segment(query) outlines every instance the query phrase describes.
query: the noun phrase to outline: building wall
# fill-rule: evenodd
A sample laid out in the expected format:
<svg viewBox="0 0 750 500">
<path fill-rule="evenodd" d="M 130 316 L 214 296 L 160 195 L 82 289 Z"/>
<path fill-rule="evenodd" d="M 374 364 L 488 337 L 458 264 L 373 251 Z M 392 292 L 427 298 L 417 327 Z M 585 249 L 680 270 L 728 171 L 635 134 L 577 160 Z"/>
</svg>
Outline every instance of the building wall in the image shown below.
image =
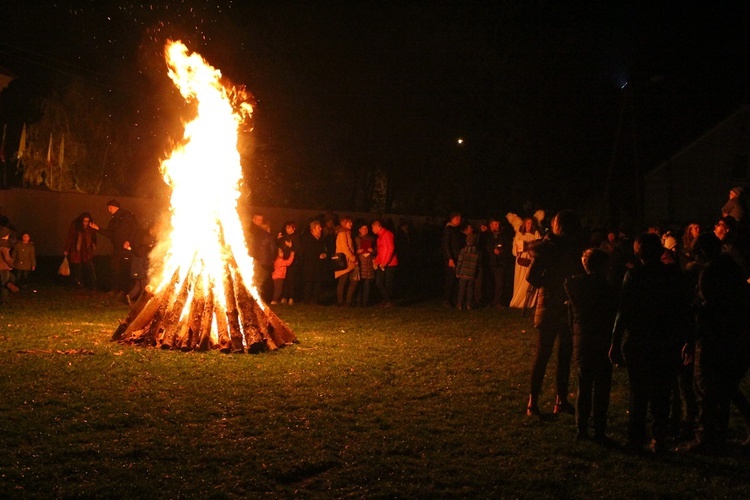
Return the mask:
<svg viewBox="0 0 750 500">
<path fill-rule="evenodd" d="M 748 186 L 748 179 L 732 177 L 736 155 L 750 155 L 750 111 L 743 110 L 727 120 L 650 173 L 645 176 L 644 212 L 647 222 L 655 222 L 685 224 L 692 221 L 713 222 L 721 215 L 720 210 L 728 198 L 728 191 L 735 186 Z"/>
<path fill-rule="evenodd" d="M 30 233 L 38 256 L 55 256 L 62 255 L 62 247 L 71 223 L 77 216 L 84 212 L 90 212 L 94 221 L 105 228 L 110 218 L 106 205 L 113 196 L 106 196 L 52 191 L 40 189 L 25 189 L 15 188 L 8 190 L 0 190 L 0 214 L 8 217 L 17 230 Z M 257 211 L 261 213 L 269 220 L 273 231 L 278 231 L 286 220 L 296 221 L 299 233 L 309 220 L 320 215 L 322 211 L 318 210 L 259 207 L 248 207 L 243 210 L 243 224 L 247 227 L 250 222 L 250 212 Z M 168 201 L 126 197 L 116 197 L 123 209 L 131 211 L 145 227 L 167 214 Z M 426 217 L 347 212 L 339 211 L 338 216 L 349 215 L 356 219 L 360 218 L 369 221 L 377 217 L 397 222 L 401 217 L 415 224 L 421 224 Z M 111 255 L 112 247 L 108 239 L 103 237 L 99 239 L 98 251 L 99 255 Z"/>
</svg>

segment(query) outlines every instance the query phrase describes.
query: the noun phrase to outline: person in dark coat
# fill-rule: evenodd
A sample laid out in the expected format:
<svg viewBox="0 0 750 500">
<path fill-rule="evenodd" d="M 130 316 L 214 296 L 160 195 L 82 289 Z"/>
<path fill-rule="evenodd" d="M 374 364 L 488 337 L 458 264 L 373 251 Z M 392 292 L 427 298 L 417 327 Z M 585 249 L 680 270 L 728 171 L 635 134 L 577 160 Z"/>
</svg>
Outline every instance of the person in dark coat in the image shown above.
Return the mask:
<svg viewBox="0 0 750 500">
<path fill-rule="evenodd" d="M 575 414 L 575 409 L 568 401 L 568 388 L 572 348 L 572 333 L 568 319 L 567 296 L 564 287 L 565 280 L 569 277 L 583 272 L 581 260 L 582 245 L 580 236 L 581 228 L 580 219 L 574 211 L 565 210 L 558 213 L 552 220 L 552 232 L 533 248 L 534 258 L 529 270 L 527 281 L 538 290 L 537 303 L 534 320 L 534 324 L 538 331 L 536 354 L 532 366 L 530 394 L 526 411 L 527 416 L 539 416 L 538 399 L 547 365 L 557 338 L 558 343 L 556 382 L 557 394 L 553 412 Z"/>
<path fill-rule="evenodd" d="M 485 296 L 490 300 L 493 307 L 508 307 L 504 297 L 504 288 L 506 269 L 511 267 L 512 259 L 512 236 L 505 230 L 499 218 L 492 218 L 489 222 L 489 230 L 483 233 L 482 244 L 480 248 L 482 252 L 482 264 L 484 272 Z"/>
<path fill-rule="evenodd" d="M 132 213 L 120 207 L 120 203 L 114 199 L 107 202 L 107 210 L 112 215 L 107 227 L 103 229 L 92 221 L 88 225 L 110 240 L 113 246 L 113 253 L 110 266 L 112 271 L 110 293 L 116 294 L 118 298 L 123 298 L 131 288 L 130 261 L 132 249 L 131 244 L 138 238 L 139 228 L 135 218 Z"/>
<path fill-rule="evenodd" d="M 96 288 L 96 275 L 93 260 L 96 252 L 97 238 L 97 233 L 90 224 L 94 221 L 89 213 L 85 212 L 80 215 L 71 223 L 65 242 L 63 252 L 69 261 L 72 273 L 76 286 L 81 287 L 85 285 L 94 291 Z"/>
<path fill-rule="evenodd" d="M 750 333 L 750 320 L 747 315 L 750 305 L 750 288 L 739 265 L 730 255 L 721 252 L 721 242 L 712 232 L 699 236 L 694 245 L 696 260 L 702 267 L 698 280 L 695 351 L 695 370 L 694 377 L 698 408 L 698 418 L 695 440 L 679 448 L 680 451 L 722 452 L 725 448 L 728 435 L 730 400 L 747 406 L 747 401 L 739 390 L 739 385 L 747 371 Z"/>
<path fill-rule="evenodd" d="M 618 300 L 617 289 L 607 281 L 607 274 L 609 255 L 603 250 L 597 248 L 584 251 L 582 261 L 586 274 L 576 275 L 567 279 L 565 285 L 573 334 L 573 358 L 577 366 L 578 388 L 576 407 L 577 439 L 587 439 L 589 422 L 593 410 L 594 440 L 606 442 L 607 413 L 609 404 L 612 380 L 612 365 L 608 356 L 611 340 L 611 334 L 617 310 Z"/>
<path fill-rule="evenodd" d="M 642 450 L 649 441 L 647 437 L 647 414 L 650 408 L 652 419 L 650 449 L 654 452 L 661 452 L 666 450 L 671 388 L 679 366 L 686 333 L 690 331 L 690 293 L 683 275 L 677 266 L 664 264 L 660 261 L 663 249 L 659 236 L 652 233 L 644 233 L 637 237 L 634 244 L 634 252 L 639 261 L 638 265 L 627 272 L 623 281 L 617 316 L 613 330 L 610 357 L 614 364 L 620 364 L 624 361 L 627 368 L 630 389 L 629 406 L 628 438 L 627 447 L 635 451 Z"/>
<path fill-rule="evenodd" d="M 305 231 L 300 239 L 301 243 L 301 251 L 300 260 L 302 268 L 302 275 L 304 286 L 304 291 L 303 296 L 305 304 L 319 304 L 320 300 L 322 285 L 327 280 L 331 270 L 328 262 L 330 254 L 330 250 L 327 245 L 327 241 L 322 235 L 322 227 L 320 221 L 314 220 L 310 223 L 309 231 Z"/>
<path fill-rule="evenodd" d="M 453 307 L 453 303 L 457 295 L 457 288 L 458 280 L 456 276 L 455 269 L 459 254 L 465 243 L 464 235 L 461 231 L 461 213 L 455 212 L 450 214 L 449 220 L 446 224 L 443 230 L 441 244 L 441 251 L 443 259 L 445 276 L 443 301 L 445 307 Z"/>
<path fill-rule="evenodd" d="M 291 253 L 300 253 L 300 242 L 298 234 L 296 232 L 296 226 L 295 222 L 290 220 L 285 222 L 281 232 L 278 233 L 276 243 L 278 248 L 282 249 L 284 258 L 288 259 Z M 298 290 L 297 288 L 300 265 L 296 264 L 296 258 L 287 268 L 286 276 L 284 280 L 282 292 L 282 297 L 288 297 L 288 304 L 292 306 L 297 295 Z"/>
</svg>

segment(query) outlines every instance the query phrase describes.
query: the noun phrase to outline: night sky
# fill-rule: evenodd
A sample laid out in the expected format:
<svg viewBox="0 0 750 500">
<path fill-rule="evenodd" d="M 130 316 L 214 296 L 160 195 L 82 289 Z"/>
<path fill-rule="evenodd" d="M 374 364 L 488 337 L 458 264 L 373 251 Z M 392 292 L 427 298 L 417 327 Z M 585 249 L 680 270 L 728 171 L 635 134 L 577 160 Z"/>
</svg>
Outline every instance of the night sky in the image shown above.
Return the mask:
<svg viewBox="0 0 750 500">
<path fill-rule="evenodd" d="M 368 208 L 365 192 L 375 170 L 387 173 L 393 210 L 438 214 L 455 207 L 480 216 L 495 211 L 572 206 L 601 189 L 609 166 L 614 165 L 623 198 L 632 197 L 632 169 L 649 170 L 749 100 L 749 22 L 741 3 L 706 2 L 703 7 L 633 7 L 627 2 L 597 2 L 595 7 L 572 7 L 561 2 L 414 2 L 248 1 L 104 2 L 83 1 L 31 2 L 1 8 L 0 66 L 20 77 L 18 83 L 42 93 L 66 74 L 79 77 L 111 96 L 112 116 L 128 131 L 138 189 L 151 177 L 174 129 L 179 108 L 166 73 L 161 51 L 167 38 L 181 39 L 237 84 L 244 84 L 257 100 L 253 140 L 268 169 L 259 179 L 270 186 L 263 201 L 279 205 L 351 209 Z M 17 118 L 24 106 L 14 103 L 9 107 L 3 99 L 6 122 Z M 613 158 L 617 130 L 620 138 Z"/>
</svg>

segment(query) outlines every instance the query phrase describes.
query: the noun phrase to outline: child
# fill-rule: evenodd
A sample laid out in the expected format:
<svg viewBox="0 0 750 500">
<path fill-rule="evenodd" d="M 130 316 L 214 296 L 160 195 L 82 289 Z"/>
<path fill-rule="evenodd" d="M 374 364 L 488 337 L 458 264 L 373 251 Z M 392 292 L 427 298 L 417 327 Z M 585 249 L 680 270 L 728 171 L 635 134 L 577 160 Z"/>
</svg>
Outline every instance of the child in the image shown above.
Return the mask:
<svg viewBox="0 0 750 500">
<path fill-rule="evenodd" d="M 477 275 L 479 255 L 476 244 L 476 234 L 470 232 L 466 236 L 466 244 L 459 253 L 456 265 L 456 275 L 459 281 L 458 286 L 458 292 L 457 309 L 460 310 L 464 307 L 464 296 L 465 298 L 465 309 L 472 310 L 474 283 Z"/>
<path fill-rule="evenodd" d="M 583 253 L 582 260 L 586 275 L 576 275 L 567 279 L 564 284 L 568 299 L 569 316 L 572 324 L 574 349 L 573 358 L 578 367 L 578 391 L 576 405 L 577 440 L 588 439 L 588 426 L 593 407 L 594 440 L 605 444 L 609 441 L 606 436 L 607 414 L 609 404 L 612 380 L 612 366 L 609 356 L 613 327 L 618 306 L 617 291 L 606 279 L 608 268 L 609 256 L 605 251 L 595 248 L 588 249 Z"/>
<path fill-rule="evenodd" d="M 12 284 L 11 279 L 11 271 L 13 263 L 10 253 L 10 246 L 9 239 L 11 232 L 7 227 L 0 226 L 0 305 L 6 300 L 8 293 L 8 289 Z"/>
<path fill-rule="evenodd" d="M 277 256 L 273 263 L 273 268 L 272 277 L 274 290 L 271 305 L 275 305 L 279 304 L 279 299 L 283 305 L 287 303 L 287 297 L 282 298 L 281 299 L 284 281 L 286 277 L 287 269 L 292 263 L 294 260 L 295 252 L 293 251 L 289 253 L 289 258 L 284 259 L 284 252 L 283 248 L 278 248 L 277 252 Z"/>
<path fill-rule="evenodd" d="M 16 242 L 14 250 L 14 262 L 13 266 L 16 277 L 16 285 L 25 288 L 28 283 L 29 273 L 35 270 L 36 265 L 35 250 L 34 244 L 30 239 L 29 233 L 24 232 L 20 241 Z"/>
</svg>

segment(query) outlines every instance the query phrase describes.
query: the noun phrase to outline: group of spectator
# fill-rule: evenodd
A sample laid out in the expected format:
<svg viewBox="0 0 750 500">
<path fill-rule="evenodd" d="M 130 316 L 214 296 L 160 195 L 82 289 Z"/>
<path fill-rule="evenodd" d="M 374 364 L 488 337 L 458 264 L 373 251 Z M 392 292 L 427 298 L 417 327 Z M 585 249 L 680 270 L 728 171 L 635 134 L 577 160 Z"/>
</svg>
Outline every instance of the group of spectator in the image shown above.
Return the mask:
<svg viewBox="0 0 750 500">
<path fill-rule="evenodd" d="M 263 298 L 272 305 L 292 305 L 301 298 L 304 303 L 319 305 L 334 301 L 338 306 L 367 306 L 374 303 L 371 293 L 374 283 L 378 293 L 378 303 L 384 307 L 393 306 L 394 283 L 399 260 L 394 232 L 378 219 L 371 222 L 355 221 L 350 217 L 321 217 L 310 220 L 299 235 L 295 221 L 286 221 L 274 237 L 263 214 L 255 213 L 252 218 L 250 233 L 250 254 L 254 262 L 254 281 Z"/>
<path fill-rule="evenodd" d="M 6 302 L 9 292 L 16 293 L 28 286 L 29 274 L 36 269 L 36 255 L 35 248 L 29 233 L 23 232 L 19 235 L 15 234 L 9 219 L 5 216 L 0 216 L 0 306 Z"/>
<path fill-rule="evenodd" d="M 620 231 L 609 231 L 603 241 L 586 239 L 576 213 L 563 210 L 552 219 L 551 231 L 531 247 L 532 260 L 526 280 L 538 291 L 534 322 L 539 333 L 526 412 L 528 416 L 542 416 L 538 401 L 547 364 L 557 340 L 556 395 L 552 413 L 576 415 L 577 439 L 612 444 L 606 434 L 613 365 L 626 366 L 630 391 L 626 448 L 659 453 L 682 441 L 676 451 L 715 453 L 727 449 L 730 403 L 735 404 L 750 428 L 750 405 L 739 387 L 750 365 L 750 259 L 750 238 L 741 188 L 734 188 L 712 231 L 702 231 L 698 223 L 687 224 L 681 239 L 654 225 L 633 239 Z M 572 361 L 577 371 L 577 394 L 575 406 L 568 401 L 568 384 Z M 593 424 L 593 437 L 587 432 Z"/>
</svg>

